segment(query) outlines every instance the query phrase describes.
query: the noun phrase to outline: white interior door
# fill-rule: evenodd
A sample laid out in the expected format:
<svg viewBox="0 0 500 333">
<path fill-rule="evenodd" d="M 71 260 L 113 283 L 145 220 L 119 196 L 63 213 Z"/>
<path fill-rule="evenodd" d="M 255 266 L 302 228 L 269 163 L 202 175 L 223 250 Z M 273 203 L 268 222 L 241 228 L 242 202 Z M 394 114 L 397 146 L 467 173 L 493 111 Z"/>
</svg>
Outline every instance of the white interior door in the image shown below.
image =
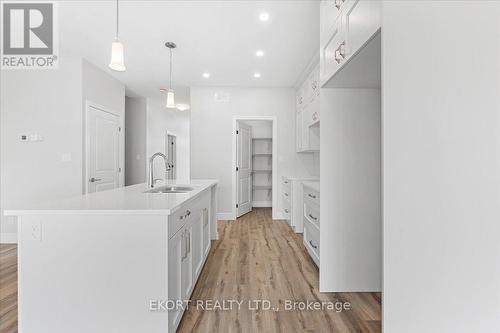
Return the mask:
<svg viewBox="0 0 500 333">
<path fill-rule="evenodd" d="M 252 140 L 251 127 L 242 123 L 237 122 L 237 165 L 236 169 L 237 181 L 237 217 L 252 211 Z"/>
<path fill-rule="evenodd" d="M 104 111 L 90 105 L 87 110 L 87 156 L 86 160 L 87 166 L 87 177 L 88 184 L 87 189 L 87 193 L 98 192 L 119 187 L 119 143 L 120 119 L 117 115 Z"/>
</svg>

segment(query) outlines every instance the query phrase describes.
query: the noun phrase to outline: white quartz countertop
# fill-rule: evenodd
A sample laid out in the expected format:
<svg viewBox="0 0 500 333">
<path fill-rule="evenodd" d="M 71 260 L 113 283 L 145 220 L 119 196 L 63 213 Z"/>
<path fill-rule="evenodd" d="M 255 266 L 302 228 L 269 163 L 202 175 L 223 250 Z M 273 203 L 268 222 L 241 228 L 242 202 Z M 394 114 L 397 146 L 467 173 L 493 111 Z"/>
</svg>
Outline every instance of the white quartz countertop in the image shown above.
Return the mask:
<svg viewBox="0 0 500 333">
<path fill-rule="evenodd" d="M 304 181 L 302 182 L 303 186 L 305 186 L 317 191 L 318 192 L 320 192 L 320 184 L 319 180 L 317 181 Z"/>
<path fill-rule="evenodd" d="M 217 184 L 219 180 L 199 180 L 181 181 L 172 180 L 162 183 L 157 183 L 156 187 L 164 185 L 170 185 L 189 186 L 195 189 L 187 193 L 143 193 L 148 190 L 147 183 L 135 185 L 94 193 L 66 198 L 67 199 L 54 200 L 25 207 L 15 207 L 4 210 L 4 215 L 13 216 L 27 215 L 82 214 L 126 214 L 149 215 L 169 215 L 177 210 L 181 205 L 194 198 L 206 190 Z"/>
</svg>

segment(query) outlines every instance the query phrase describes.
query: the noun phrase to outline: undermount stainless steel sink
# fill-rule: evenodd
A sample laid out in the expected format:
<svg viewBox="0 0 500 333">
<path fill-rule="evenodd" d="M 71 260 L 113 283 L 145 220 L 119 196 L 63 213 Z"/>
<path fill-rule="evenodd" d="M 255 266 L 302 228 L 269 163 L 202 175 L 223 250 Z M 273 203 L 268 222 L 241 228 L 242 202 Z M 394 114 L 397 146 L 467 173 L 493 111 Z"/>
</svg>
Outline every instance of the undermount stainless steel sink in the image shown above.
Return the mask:
<svg viewBox="0 0 500 333">
<path fill-rule="evenodd" d="M 155 188 L 153 188 L 149 190 L 144 192 L 145 193 L 187 193 L 195 189 L 192 187 L 186 186 L 182 186 L 168 185 L 166 186 L 162 186 Z"/>
</svg>

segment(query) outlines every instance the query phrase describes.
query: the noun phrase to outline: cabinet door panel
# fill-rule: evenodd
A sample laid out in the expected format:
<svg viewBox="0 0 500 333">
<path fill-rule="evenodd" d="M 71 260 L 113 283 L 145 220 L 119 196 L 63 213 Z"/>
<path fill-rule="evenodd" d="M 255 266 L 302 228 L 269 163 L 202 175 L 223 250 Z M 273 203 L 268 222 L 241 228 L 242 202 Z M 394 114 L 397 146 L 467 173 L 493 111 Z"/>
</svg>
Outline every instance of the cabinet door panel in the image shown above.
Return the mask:
<svg viewBox="0 0 500 333">
<path fill-rule="evenodd" d="M 347 38 L 346 43 L 346 58 L 348 58 L 357 52 L 361 47 L 365 45 L 378 30 L 380 27 L 380 2 L 372 0 L 351 0 L 346 6 L 346 10 L 344 16 L 345 33 Z"/>
<path fill-rule="evenodd" d="M 342 42 L 344 42 L 344 37 L 342 28 L 342 24 L 343 20 L 341 15 L 337 21 L 333 31 L 330 37 L 324 45 L 322 45 L 320 55 L 321 73 L 320 71 L 321 81 L 321 85 L 324 85 L 340 68 L 343 64 L 343 59 L 338 55 L 338 50 Z"/>
<path fill-rule="evenodd" d="M 208 253 L 210 249 L 211 244 L 210 235 L 210 228 L 209 209 L 205 208 L 202 213 L 203 219 L 203 258 L 208 255 Z"/>
<path fill-rule="evenodd" d="M 193 241 L 192 243 L 193 265 L 193 279 L 195 282 L 200 273 L 203 261 L 203 215 L 202 210 L 197 210 L 195 215 L 192 221 L 193 228 L 193 233 L 192 237 Z"/>
<path fill-rule="evenodd" d="M 182 296 L 184 300 L 189 299 L 193 286 L 193 252 L 192 254 L 193 233 L 192 224 L 189 220 L 186 224 L 184 231 L 184 236 L 182 239 L 182 246 L 184 250 L 184 254 L 182 257 L 181 278 L 182 276 Z"/>
<path fill-rule="evenodd" d="M 174 237 L 169 240 L 168 257 L 168 290 L 169 300 L 175 301 L 184 299 L 182 291 L 182 270 L 183 242 L 184 234 L 182 229 Z M 177 308 L 168 312 L 169 332 L 174 332 L 181 318 L 183 313 L 182 309 L 177 309 Z"/>
</svg>

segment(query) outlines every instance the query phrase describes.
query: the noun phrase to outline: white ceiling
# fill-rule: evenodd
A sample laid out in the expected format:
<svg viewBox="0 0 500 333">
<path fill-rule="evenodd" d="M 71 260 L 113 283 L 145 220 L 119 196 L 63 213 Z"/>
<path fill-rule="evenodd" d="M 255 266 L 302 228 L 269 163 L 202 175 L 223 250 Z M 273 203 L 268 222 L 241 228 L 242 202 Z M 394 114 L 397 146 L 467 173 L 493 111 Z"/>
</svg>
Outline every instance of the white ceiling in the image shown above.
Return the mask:
<svg viewBox="0 0 500 333">
<path fill-rule="evenodd" d="M 319 50 L 319 0 L 233 1 L 142 1 L 120 0 L 120 40 L 124 43 L 127 71 L 121 74 L 108 69 L 111 44 L 115 34 L 115 1 L 61 1 L 59 7 L 60 54 L 82 56 L 114 76 L 126 84 L 129 95 L 134 93 L 148 97 L 158 97 L 160 87 L 168 85 L 168 51 L 164 46 L 165 41 L 174 41 L 179 46 L 174 51 L 174 63 L 173 86 L 209 86 L 290 87 L 294 85 L 311 58 Z M 264 23 L 259 21 L 259 14 L 264 11 L 269 12 L 270 20 Z M 265 52 L 264 58 L 257 58 L 254 54 L 259 48 Z M 263 74 L 260 79 L 253 78 L 254 71 Z M 202 78 L 204 71 L 211 74 L 210 79 Z"/>
</svg>

